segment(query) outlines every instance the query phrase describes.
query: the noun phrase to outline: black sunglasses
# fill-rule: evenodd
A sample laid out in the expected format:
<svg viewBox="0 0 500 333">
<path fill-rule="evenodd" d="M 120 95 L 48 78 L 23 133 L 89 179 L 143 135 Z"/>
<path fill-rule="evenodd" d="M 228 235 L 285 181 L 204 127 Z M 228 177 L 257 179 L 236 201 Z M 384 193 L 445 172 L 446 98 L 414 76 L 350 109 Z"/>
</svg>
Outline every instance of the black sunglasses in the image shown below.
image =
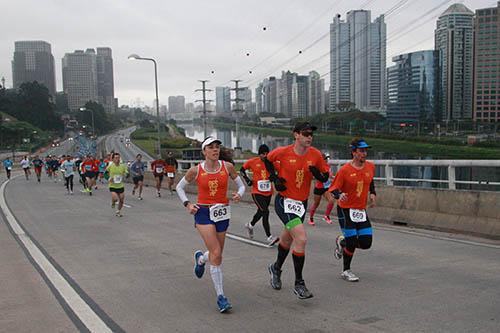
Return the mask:
<svg viewBox="0 0 500 333">
<path fill-rule="evenodd" d="M 311 136 L 312 138 L 313 134 L 313 131 L 302 131 L 299 133 L 303 136 L 307 137 Z"/>
</svg>

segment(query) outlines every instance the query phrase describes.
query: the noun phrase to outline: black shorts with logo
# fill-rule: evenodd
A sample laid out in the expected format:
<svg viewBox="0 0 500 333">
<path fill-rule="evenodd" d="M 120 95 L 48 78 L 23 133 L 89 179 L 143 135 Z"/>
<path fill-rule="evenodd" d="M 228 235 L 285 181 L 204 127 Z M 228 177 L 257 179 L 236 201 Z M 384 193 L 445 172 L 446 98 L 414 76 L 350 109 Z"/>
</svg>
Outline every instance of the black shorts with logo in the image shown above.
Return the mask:
<svg viewBox="0 0 500 333">
<path fill-rule="evenodd" d="M 288 223 L 289 222 L 299 217 L 301 221 L 304 222 L 305 217 L 305 213 L 300 217 L 294 214 L 289 213 L 285 213 L 284 203 L 284 199 L 286 199 L 280 194 L 276 194 L 275 199 L 275 211 L 282 222 L 285 226 L 286 227 Z M 307 211 L 307 200 L 301 202 L 304 206 L 304 212 Z"/>
<path fill-rule="evenodd" d="M 133 182 L 136 186 L 139 182 L 144 180 L 144 176 L 142 174 L 141 176 L 137 176 L 133 177 Z"/>
<path fill-rule="evenodd" d="M 314 195 L 320 195 L 320 196 L 327 192 L 328 188 L 317 188 L 315 187 L 313 191 Z"/>
</svg>

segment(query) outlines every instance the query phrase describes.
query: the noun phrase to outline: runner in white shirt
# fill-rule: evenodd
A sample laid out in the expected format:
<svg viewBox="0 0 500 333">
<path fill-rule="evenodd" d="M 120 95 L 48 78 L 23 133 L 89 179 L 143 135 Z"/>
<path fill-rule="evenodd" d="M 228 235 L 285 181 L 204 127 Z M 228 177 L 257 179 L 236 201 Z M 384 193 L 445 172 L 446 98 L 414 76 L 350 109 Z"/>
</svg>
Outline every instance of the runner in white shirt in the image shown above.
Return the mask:
<svg viewBox="0 0 500 333">
<path fill-rule="evenodd" d="M 25 174 L 26 180 L 29 180 L 29 176 L 31 175 L 30 166 L 30 161 L 28 157 L 29 156 L 24 156 L 22 160 L 21 159 L 20 164 Z"/>
</svg>

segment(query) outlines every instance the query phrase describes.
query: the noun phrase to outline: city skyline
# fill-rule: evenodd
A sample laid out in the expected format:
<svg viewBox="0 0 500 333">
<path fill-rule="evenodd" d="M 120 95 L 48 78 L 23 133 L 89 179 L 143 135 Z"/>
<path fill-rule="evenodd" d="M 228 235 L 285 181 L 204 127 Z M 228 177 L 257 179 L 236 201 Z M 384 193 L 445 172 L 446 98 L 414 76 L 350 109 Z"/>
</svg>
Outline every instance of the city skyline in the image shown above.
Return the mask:
<svg viewBox="0 0 500 333">
<path fill-rule="evenodd" d="M 152 2 L 149 7 L 137 6 L 131 2 L 121 2 L 113 5 L 99 2 L 100 12 L 93 11 L 95 3 L 91 2 L 81 8 L 69 3 L 48 4 L 42 8 L 36 2 L 26 1 L 6 4 L 6 10 L 12 13 L 3 23 L 17 28 L 6 31 L 0 39 L 3 46 L 1 50 L 0 75 L 6 78 L 8 88 L 12 86 L 11 62 L 15 40 L 44 40 L 51 44 L 56 66 L 57 91 L 62 91 L 62 72 L 60 64 L 63 55 L 84 45 L 107 46 L 112 49 L 115 71 L 115 94 L 120 104 L 131 104 L 139 98 L 149 106 L 154 99 L 153 70 L 151 64 L 127 61 L 127 56 L 132 53 L 155 58 L 158 62 L 160 102 L 166 104 L 168 96 L 185 95 L 187 101 L 195 101 L 199 79 L 209 79 L 208 87 L 213 89 L 218 85 L 229 85 L 226 81 L 237 78 L 243 79 L 242 85 L 254 89 L 260 81 L 271 76 L 279 76 L 283 69 L 303 73 L 314 70 L 323 75 L 328 72 L 328 57 L 313 61 L 329 50 L 329 37 L 323 38 L 312 47 L 306 48 L 329 31 L 329 24 L 336 13 L 345 13 L 351 10 L 360 9 L 362 4 L 369 3 L 363 9 L 372 10 L 372 18 L 384 13 L 399 1 L 317 1 L 314 6 L 297 1 L 278 1 L 254 8 L 226 1 L 216 3 L 168 4 Z M 431 0 L 418 2 L 409 2 L 391 17 L 386 17 L 388 39 L 386 65 L 389 66 L 391 57 L 397 54 L 433 48 L 435 23 L 438 15 L 454 2 L 447 2 L 429 15 L 422 18 L 421 24 L 399 38 L 391 40 L 391 36 L 405 31 L 405 25 L 438 5 Z M 494 6 L 497 2 L 482 0 L 463 2 L 471 10 Z M 88 13 L 91 21 L 83 22 L 77 18 Z M 9 24 L 11 18 L 20 18 L 29 24 L 19 24 L 18 20 Z M 227 15 L 228 12 L 241 12 L 245 15 Z M 54 12 L 58 12 L 57 21 L 50 14 Z M 325 77 L 325 86 L 329 87 L 329 77 Z M 185 11 L 188 15 L 177 15 Z M 286 65 L 279 65 L 290 59 Z M 272 54 L 276 55 L 263 62 Z M 298 56 L 300 50 L 305 50 Z"/>
</svg>

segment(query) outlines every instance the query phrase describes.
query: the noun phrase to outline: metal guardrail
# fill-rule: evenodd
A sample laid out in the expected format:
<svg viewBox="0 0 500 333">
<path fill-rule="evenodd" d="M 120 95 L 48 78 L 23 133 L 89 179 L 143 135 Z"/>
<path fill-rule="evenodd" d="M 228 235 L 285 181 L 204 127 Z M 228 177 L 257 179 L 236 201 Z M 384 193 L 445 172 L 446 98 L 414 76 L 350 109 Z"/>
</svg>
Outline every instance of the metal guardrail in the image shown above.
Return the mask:
<svg viewBox="0 0 500 333">
<path fill-rule="evenodd" d="M 447 184 L 448 189 L 453 190 L 457 190 L 457 184 L 474 185 L 500 186 L 500 179 L 492 180 L 483 179 L 471 180 L 459 180 L 456 176 L 456 168 L 465 168 L 469 167 L 478 168 L 500 168 L 500 160 L 369 160 L 375 164 L 377 170 L 375 180 L 384 182 L 388 186 L 397 186 L 394 182 L 425 183 Z M 447 179 L 417 178 L 402 178 L 394 177 L 394 169 L 398 167 L 437 167 L 446 168 L 447 172 Z M 181 169 L 186 170 L 193 165 L 199 164 L 202 160 L 177 160 Z M 344 164 L 352 160 L 329 160 L 329 164 L 336 167 L 337 170 Z M 243 163 L 247 160 L 235 160 L 235 163 Z"/>
</svg>

